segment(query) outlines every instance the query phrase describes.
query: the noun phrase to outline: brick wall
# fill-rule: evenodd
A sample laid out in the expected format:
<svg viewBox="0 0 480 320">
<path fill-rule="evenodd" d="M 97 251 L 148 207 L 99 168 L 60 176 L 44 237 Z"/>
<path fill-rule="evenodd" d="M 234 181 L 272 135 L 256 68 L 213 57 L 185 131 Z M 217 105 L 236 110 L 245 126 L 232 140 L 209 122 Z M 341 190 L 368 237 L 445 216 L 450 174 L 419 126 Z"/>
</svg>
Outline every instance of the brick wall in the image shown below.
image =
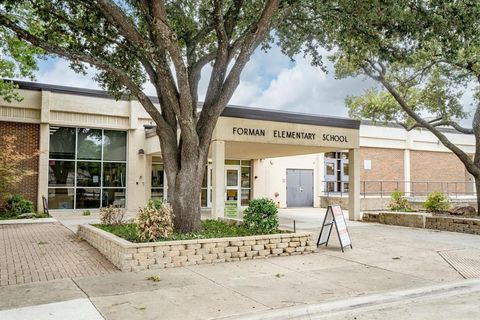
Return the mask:
<svg viewBox="0 0 480 320">
<path fill-rule="evenodd" d="M 420 151 L 412 150 L 410 154 L 411 160 L 411 181 L 447 182 L 464 182 L 466 177 L 465 172 L 465 167 L 457 157 L 452 153 L 448 152 L 440 152 Z M 434 183 L 429 183 L 427 191 L 427 185 L 416 183 L 413 192 L 429 192 L 438 190 L 439 191 L 447 191 L 447 187 L 450 192 L 455 192 L 455 187 L 458 192 L 465 192 L 465 184 L 461 183 L 456 185 L 453 183 L 446 184 Z"/>
<path fill-rule="evenodd" d="M 9 135 L 17 136 L 17 143 L 16 147 L 18 152 L 29 154 L 36 152 L 39 148 L 39 125 L 37 124 L 20 123 L 12 122 L 6 122 L 0 121 L 0 138 Z M 38 183 L 38 177 L 37 174 L 25 177 L 16 190 L 11 191 L 22 195 L 33 202 L 35 206 L 37 201 Z M 34 157 L 26 161 L 22 165 L 27 169 L 38 173 L 38 157 Z M 0 139 L 0 147 L 4 140 Z M 0 207 L 3 205 L 1 202 Z"/>
<path fill-rule="evenodd" d="M 385 181 L 404 181 L 404 151 L 399 149 L 374 148 L 366 147 L 360 147 L 360 168 L 361 166 L 360 177 L 361 181 L 383 181 L 383 191 L 387 193 L 394 191 L 397 187 L 397 183 L 390 183 Z M 366 192 L 380 192 L 380 183 L 374 182 L 369 182 L 365 184 Z M 364 160 L 371 160 L 371 170 L 365 170 L 364 165 Z M 402 191 L 405 189 L 401 182 L 397 188 Z M 364 190 L 364 185 L 361 185 L 362 193 Z"/>
<path fill-rule="evenodd" d="M 192 265 L 239 261 L 243 260 L 262 259 L 274 256 L 285 256 L 305 254 L 315 252 L 316 248 L 312 233 L 306 232 L 289 233 L 240 237 L 191 240 L 186 240 L 140 243 L 133 243 L 90 225 L 80 225 L 78 235 L 84 239 L 103 254 L 106 258 L 122 271 L 139 271 L 149 269 L 157 269 Z"/>
</svg>

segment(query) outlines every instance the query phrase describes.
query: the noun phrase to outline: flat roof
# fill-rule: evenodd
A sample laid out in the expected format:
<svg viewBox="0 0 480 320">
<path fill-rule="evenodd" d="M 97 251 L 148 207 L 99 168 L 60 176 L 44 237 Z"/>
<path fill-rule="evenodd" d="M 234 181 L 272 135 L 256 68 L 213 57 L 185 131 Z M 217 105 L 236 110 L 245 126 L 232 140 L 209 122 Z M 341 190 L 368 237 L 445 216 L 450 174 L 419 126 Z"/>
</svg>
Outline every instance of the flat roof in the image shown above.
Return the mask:
<svg viewBox="0 0 480 320">
<path fill-rule="evenodd" d="M 283 111 L 261 108 L 228 105 L 220 115 L 224 117 L 242 118 L 246 119 L 270 121 L 313 125 L 335 127 L 353 129 L 359 129 L 361 121 L 348 118 L 341 117 L 325 116 L 313 114 L 291 112 L 287 111 Z M 106 91 L 102 90 L 82 88 L 49 84 L 23 81 L 15 81 L 14 82 L 22 89 L 26 90 L 49 91 L 57 93 L 113 99 L 115 99 Z M 148 97 L 155 103 L 159 103 L 158 98 L 153 96 Z M 126 95 L 119 100 L 131 100 Z"/>
</svg>

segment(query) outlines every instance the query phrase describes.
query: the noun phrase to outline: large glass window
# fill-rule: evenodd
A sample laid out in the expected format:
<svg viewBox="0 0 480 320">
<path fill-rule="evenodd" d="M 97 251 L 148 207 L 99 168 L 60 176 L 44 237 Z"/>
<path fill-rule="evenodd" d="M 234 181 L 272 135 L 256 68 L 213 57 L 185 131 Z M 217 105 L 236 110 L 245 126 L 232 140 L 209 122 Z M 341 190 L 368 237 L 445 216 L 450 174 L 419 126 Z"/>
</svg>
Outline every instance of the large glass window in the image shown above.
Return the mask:
<svg viewBox="0 0 480 320">
<path fill-rule="evenodd" d="M 104 156 L 103 161 L 126 161 L 126 132 L 122 131 L 112 131 L 104 130 Z"/>
<path fill-rule="evenodd" d="M 76 129 L 72 128 L 50 127 L 50 140 L 49 153 L 50 159 L 75 159 L 76 137 Z"/>
<path fill-rule="evenodd" d="M 78 143 L 77 152 L 77 159 L 88 160 L 101 160 L 102 150 L 102 130 L 82 128 L 78 130 L 78 136 L 77 145 Z"/>
<path fill-rule="evenodd" d="M 125 207 L 126 183 L 126 131 L 113 131 L 97 129 L 83 128 L 50 127 L 49 172 L 48 192 L 49 202 L 49 209 L 96 208 L 112 205 L 120 207 Z"/>
</svg>

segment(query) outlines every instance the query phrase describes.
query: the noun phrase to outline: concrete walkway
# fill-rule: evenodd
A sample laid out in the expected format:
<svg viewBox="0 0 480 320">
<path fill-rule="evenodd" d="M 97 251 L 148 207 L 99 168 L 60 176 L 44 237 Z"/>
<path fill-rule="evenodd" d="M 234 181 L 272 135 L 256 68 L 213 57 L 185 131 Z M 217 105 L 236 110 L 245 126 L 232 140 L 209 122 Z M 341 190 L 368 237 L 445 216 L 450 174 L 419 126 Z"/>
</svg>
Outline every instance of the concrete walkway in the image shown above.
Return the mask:
<svg viewBox="0 0 480 320">
<path fill-rule="evenodd" d="M 92 277 L 81 277 L 0 288 L 0 319 L 41 319 L 42 313 L 52 309 L 53 315 L 47 319 L 95 319 L 100 315 L 106 319 L 209 319 L 231 317 L 255 317 L 260 312 L 283 312 L 293 307 L 308 311 L 308 307 L 343 301 L 343 305 L 355 304 L 354 299 L 370 296 L 369 304 L 379 317 L 391 317 L 398 312 L 417 314 L 424 308 L 434 308 L 438 305 L 446 307 L 446 299 L 453 306 L 465 304 L 464 311 L 468 309 L 479 295 L 475 288 L 469 294 L 457 292 L 452 299 L 447 298 L 451 289 L 436 290 L 444 293 L 425 299 L 403 304 L 399 301 L 410 301 L 412 297 L 399 293 L 405 290 L 419 290 L 419 298 L 425 292 L 432 292 L 432 287 L 467 281 L 441 254 L 447 252 L 463 256 L 465 262 L 470 255 L 479 255 L 480 237 L 472 235 L 372 224 L 350 222 L 349 226 L 354 248 L 342 254 L 335 239 L 328 248 L 322 247 L 315 254 L 211 265 L 204 265 L 134 273 L 116 273 Z M 341 310 L 343 314 L 325 311 L 324 315 L 336 319 L 351 319 L 358 314 L 363 319 L 371 319 L 369 309 L 349 308 Z M 395 305 L 387 305 L 381 298 L 387 295 L 400 295 Z M 85 318 L 83 313 L 61 313 L 75 307 L 85 310 L 92 318 Z M 160 276 L 161 281 L 157 282 L 147 279 L 154 274 Z M 471 259 L 472 268 L 480 267 Z M 478 315 L 473 313 L 471 319 L 478 319 Z"/>
</svg>

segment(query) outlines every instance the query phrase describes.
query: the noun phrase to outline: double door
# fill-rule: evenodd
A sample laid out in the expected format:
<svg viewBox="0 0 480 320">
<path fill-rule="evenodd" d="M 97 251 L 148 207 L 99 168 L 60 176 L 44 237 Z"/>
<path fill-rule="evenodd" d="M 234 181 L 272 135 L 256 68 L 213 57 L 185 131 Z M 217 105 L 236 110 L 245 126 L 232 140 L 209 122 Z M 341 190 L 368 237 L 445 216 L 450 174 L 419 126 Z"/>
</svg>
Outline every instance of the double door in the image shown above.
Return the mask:
<svg viewBox="0 0 480 320">
<path fill-rule="evenodd" d="M 334 157 L 325 157 L 325 180 L 324 191 L 327 193 L 348 193 L 349 181 L 349 166 L 348 153 L 336 152 Z"/>
</svg>

